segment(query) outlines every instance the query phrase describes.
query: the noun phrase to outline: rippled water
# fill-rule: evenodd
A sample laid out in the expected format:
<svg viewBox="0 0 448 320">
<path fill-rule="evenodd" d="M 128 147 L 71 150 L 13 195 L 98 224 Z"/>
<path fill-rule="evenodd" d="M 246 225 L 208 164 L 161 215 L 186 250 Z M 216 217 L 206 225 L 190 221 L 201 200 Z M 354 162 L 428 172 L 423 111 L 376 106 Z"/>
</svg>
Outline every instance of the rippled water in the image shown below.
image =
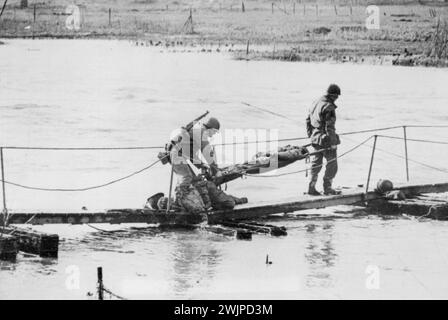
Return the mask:
<svg viewBox="0 0 448 320">
<path fill-rule="evenodd" d="M 402 67 L 235 61 L 226 55 L 205 53 L 162 53 L 154 48 L 136 47 L 125 41 L 81 41 L 13 40 L 0 47 L 0 146 L 81 147 L 112 146 L 162 146 L 173 128 L 180 126 L 207 110 L 220 119 L 224 129 L 278 129 L 280 138 L 305 136 L 304 119 L 309 104 L 318 97 L 329 82 L 341 84 L 343 94 L 338 104 L 338 128 L 340 132 L 404 124 L 446 124 L 448 119 L 446 86 L 448 74 L 447 70 Z M 102 229 L 116 231 L 104 233 L 85 226 L 38 226 L 33 228 L 61 234 L 60 257 L 55 260 L 20 254 L 16 263 L 0 262 L 0 298 L 62 298 L 87 299 L 87 292 L 95 292 L 96 266 L 103 266 L 106 287 L 127 298 L 258 298 L 447 298 L 448 289 L 446 240 L 448 236 L 445 222 L 401 218 L 387 219 L 363 215 L 340 217 L 331 216 L 338 208 L 311 212 L 322 216 L 273 221 L 290 229 L 287 237 L 275 238 L 257 235 L 250 241 L 240 241 L 198 230 L 161 231 L 155 228 L 143 229 L 141 225 L 125 226 L 98 225 Z M 128 174 L 144 167 L 154 160 L 158 150 L 116 151 L 28 151 L 7 149 L 5 153 L 6 180 L 30 186 L 76 188 L 100 184 Z M 7 185 L 7 205 L 12 210 L 74 211 L 84 206 L 91 210 L 142 206 L 147 196 L 168 189 L 169 167 L 159 166 L 118 184 L 87 192 L 56 193 L 32 191 Z M 251 202 L 295 196 L 305 191 L 307 178 L 302 173 L 278 178 L 250 178 L 229 183 L 228 191 L 239 196 L 248 196 Z M 387 177 L 398 183 L 405 182 L 404 160 L 385 151 L 403 156 L 403 141 L 379 139 L 372 181 Z M 367 145 L 340 160 L 340 171 L 335 182 L 338 186 L 353 186 L 365 183 L 371 150 Z M 409 142 L 410 159 L 447 170 L 448 147 Z M 448 174 L 410 162 L 411 182 L 446 181 Z M 447 130 L 409 128 L 408 138 L 447 140 Z M 370 135 L 345 136 L 339 152 L 343 153 Z M 293 122 L 247 106 L 243 102 L 273 110 L 297 121 Z M 69 286 L 74 271 L 79 270 L 80 289 Z M 229 151 L 217 148 L 223 162 L 232 162 Z M 372 289 L 372 274 L 378 271 L 380 289 Z M 278 172 L 301 170 L 305 164 L 300 162 Z M 387 135 L 402 136 L 402 130 L 393 130 Z M 273 263 L 266 266 L 266 254 Z"/>
</svg>

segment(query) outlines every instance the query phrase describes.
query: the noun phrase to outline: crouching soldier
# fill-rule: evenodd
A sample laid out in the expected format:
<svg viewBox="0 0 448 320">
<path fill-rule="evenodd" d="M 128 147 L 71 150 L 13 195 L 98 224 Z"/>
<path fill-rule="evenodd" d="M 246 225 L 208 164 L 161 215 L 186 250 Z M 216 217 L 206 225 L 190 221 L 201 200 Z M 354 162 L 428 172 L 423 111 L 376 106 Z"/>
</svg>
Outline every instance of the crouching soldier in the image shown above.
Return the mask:
<svg viewBox="0 0 448 320">
<path fill-rule="evenodd" d="M 206 122 L 202 124 L 196 121 L 189 124 L 188 126 L 175 131 L 171 136 L 167 149 L 173 170 L 177 177 L 177 185 L 175 189 L 176 201 L 178 205 L 188 212 L 193 213 L 205 212 L 211 208 L 218 209 L 232 209 L 235 205 L 235 201 L 240 202 L 246 201 L 225 194 L 223 191 L 219 190 L 213 182 L 203 179 L 202 171 L 208 171 L 212 177 L 221 175 L 221 173 L 217 166 L 215 154 L 208 140 L 215 135 L 220 130 L 220 124 L 218 120 L 212 117 Z"/>
</svg>

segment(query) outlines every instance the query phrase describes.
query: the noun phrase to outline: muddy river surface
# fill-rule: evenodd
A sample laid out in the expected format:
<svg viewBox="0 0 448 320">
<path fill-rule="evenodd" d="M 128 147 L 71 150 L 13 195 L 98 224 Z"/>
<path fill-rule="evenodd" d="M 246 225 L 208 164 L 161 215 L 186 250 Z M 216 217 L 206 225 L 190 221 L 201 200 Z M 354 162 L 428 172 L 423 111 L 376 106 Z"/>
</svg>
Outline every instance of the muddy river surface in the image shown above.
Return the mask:
<svg viewBox="0 0 448 320">
<path fill-rule="evenodd" d="M 400 125 L 446 125 L 448 121 L 448 71 L 443 69 L 337 64 L 294 63 L 271 61 L 236 61 L 226 54 L 201 52 L 172 53 L 164 49 L 137 46 L 129 41 L 7 40 L 0 48 L 0 146 L 27 147 L 106 147 L 163 146 L 172 131 L 208 110 L 221 121 L 223 132 L 213 143 L 230 142 L 227 138 L 237 131 L 248 140 L 305 137 L 304 121 L 309 104 L 321 95 L 331 81 L 343 88 L 337 111 L 339 132 L 344 132 Z M 0 262 L 0 299 L 92 299 L 96 283 L 96 267 L 103 266 L 105 286 L 116 294 L 131 299 L 335 299 L 448 298 L 448 223 L 408 217 L 381 217 L 347 213 L 347 207 L 308 211 L 309 215 L 269 221 L 288 228 L 288 236 L 279 238 L 257 235 L 250 241 L 242 241 L 200 230 L 162 231 L 140 225 L 95 225 L 107 233 L 87 226 L 49 225 L 32 228 L 60 234 L 61 239 L 59 259 L 45 259 L 20 253 L 16 262 Z M 120 178 L 145 167 L 155 160 L 159 149 L 86 151 L 4 149 L 5 180 L 24 186 L 42 188 L 82 188 L 99 185 Z M 80 211 L 82 206 L 91 211 L 113 208 L 141 208 L 147 197 L 159 191 L 168 192 L 170 167 L 159 165 L 118 183 L 84 192 L 56 192 L 32 190 L 8 184 L 6 188 L 7 206 L 12 211 Z M 304 172 L 277 177 L 240 179 L 229 183 L 227 191 L 238 196 L 247 196 L 252 203 L 302 195 L 308 185 Z M 446 182 L 448 178 L 448 146 L 409 141 L 410 177 L 412 183 Z M 397 184 L 406 182 L 403 140 L 379 137 L 371 181 L 386 177 Z M 365 184 L 372 148 L 371 141 L 340 159 L 335 186 L 350 187 Z M 275 143 L 252 146 L 216 147 L 219 163 L 223 165 L 243 161 L 257 152 L 275 148 Z M 448 130 L 440 128 L 408 128 L 408 138 L 448 141 Z M 341 136 L 340 154 L 356 146 L 373 133 Z M 297 171 L 307 167 L 303 161 L 279 170 L 275 174 Z M 394 129 L 380 134 L 402 138 L 403 129 Z M 307 144 L 306 139 L 277 143 Z M 266 264 L 266 255 L 273 264 Z"/>
</svg>

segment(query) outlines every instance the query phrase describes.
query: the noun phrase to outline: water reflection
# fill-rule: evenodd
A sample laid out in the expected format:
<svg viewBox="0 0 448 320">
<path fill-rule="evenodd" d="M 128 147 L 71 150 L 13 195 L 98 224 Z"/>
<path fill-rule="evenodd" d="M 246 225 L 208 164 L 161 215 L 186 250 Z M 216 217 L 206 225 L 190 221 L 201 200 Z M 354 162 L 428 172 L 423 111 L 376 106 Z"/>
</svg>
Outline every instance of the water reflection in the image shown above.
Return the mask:
<svg viewBox="0 0 448 320">
<path fill-rule="evenodd" d="M 191 233 L 177 233 L 173 238 L 174 245 L 172 254 L 173 268 L 172 291 L 177 296 L 184 296 L 190 291 L 194 291 L 194 288 L 206 286 L 211 282 L 216 272 L 216 268 L 221 258 L 221 253 L 217 250 L 216 245 L 213 241 L 204 240 L 204 233 L 197 231 L 193 237 Z"/>
<path fill-rule="evenodd" d="M 306 287 L 332 287 L 334 284 L 334 280 L 330 276 L 330 269 L 334 266 L 337 255 L 333 246 L 334 224 L 333 222 L 326 222 L 322 224 L 309 223 L 305 226 L 306 230 L 305 237 L 307 241 L 305 256 L 307 262 L 309 266 L 309 272 L 306 276 Z"/>
</svg>

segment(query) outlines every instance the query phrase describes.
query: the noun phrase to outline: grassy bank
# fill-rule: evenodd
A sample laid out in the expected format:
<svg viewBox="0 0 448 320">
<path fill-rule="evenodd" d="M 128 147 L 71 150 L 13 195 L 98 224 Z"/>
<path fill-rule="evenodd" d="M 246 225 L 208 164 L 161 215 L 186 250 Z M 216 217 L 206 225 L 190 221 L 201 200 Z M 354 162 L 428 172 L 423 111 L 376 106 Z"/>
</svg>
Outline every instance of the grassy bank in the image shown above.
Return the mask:
<svg viewBox="0 0 448 320">
<path fill-rule="evenodd" d="M 236 45 L 245 46 L 249 40 L 249 47 L 236 52 L 236 57 L 248 59 L 312 60 L 363 61 L 407 53 L 405 57 L 424 55 L 432 41 L 432 35 L 438 19 L 448 19 L 448 4 L 442 1 L 424 2 L 397 1 L 329 0 L 312 1 L 298 0 L 271 1 L 259 0 L 228 1 L 222 0 L 199 0 L 193 1 L 177 0 L 98 0 L 93 3 L 85 0 L 75 2 L 80 11 L 80 30 L 68 30 L 66 23 L 71 11 L 66 10 L 73 1 L 29 1 L 28 8 L 20 8 L 20 0 L 9 0 L 0 21 L 0 38 L 33 37 L 76 38 L 114 38 L 139 40 L 151 45 L 209 45 L 222 46 Z M 380 10 L 380 28 L 376 30 L 365 29 L 366 8 L 369 3 L 377 3 Z M 193 21 L 188 21 L 191 10 Z"/>
</svg>

